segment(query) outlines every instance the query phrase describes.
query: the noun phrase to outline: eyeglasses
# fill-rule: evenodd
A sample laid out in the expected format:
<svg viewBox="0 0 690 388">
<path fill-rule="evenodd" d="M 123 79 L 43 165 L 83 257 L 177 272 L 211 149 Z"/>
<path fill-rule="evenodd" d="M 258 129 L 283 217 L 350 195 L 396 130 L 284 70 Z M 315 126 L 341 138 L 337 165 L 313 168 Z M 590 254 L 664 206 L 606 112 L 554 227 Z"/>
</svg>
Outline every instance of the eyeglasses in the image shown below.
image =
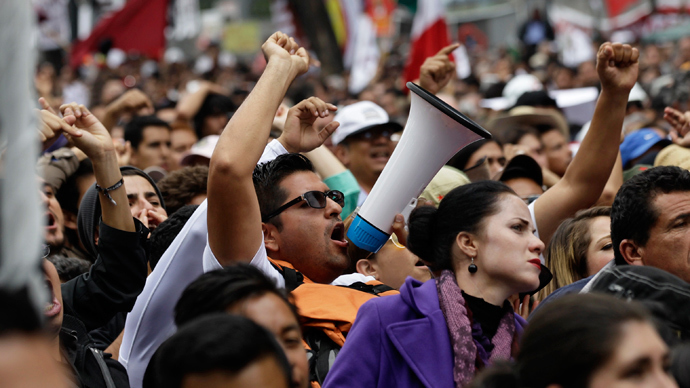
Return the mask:
<svg viewBox="0 0 690 388">
<path fill-rule="evenodd" d="M 345 205 L 344 195 L 341 191 L 335 190 L 330 190 L 325 192 L 315 191 L 311 191 L 307 192 L 283 205 L 274 211 L 262 218 L 262 222 L 266 222 L 270 219 L 278 215 L 290 207 L 303 201 L 306 201 L 307 205 L 316 209 L 322 209 L 326 207 L 328 197 L 342 207 Z"/>
<path fill-rule="evenodd" d="M 351 137 L 356 139 L 369 140 L 377 138 L 380 136 L 389 139 L 393 136 L 393 131 L 389 129 L 376 129 L 374 130 L 368 130 L 352 136 Z"/>
</svg>

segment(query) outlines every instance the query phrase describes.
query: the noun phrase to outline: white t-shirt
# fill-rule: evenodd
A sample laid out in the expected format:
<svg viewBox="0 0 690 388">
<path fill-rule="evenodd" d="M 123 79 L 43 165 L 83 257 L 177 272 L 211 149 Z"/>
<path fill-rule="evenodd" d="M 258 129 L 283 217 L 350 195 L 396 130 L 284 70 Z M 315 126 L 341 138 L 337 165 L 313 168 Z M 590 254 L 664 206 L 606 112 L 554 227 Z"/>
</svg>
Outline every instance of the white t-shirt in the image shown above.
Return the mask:
<svg viewBox="0 0 690 388">
<path fill-rule="evenodd" d="M 259 248 L 252 259 L 250 264 L 258 268 L 266 275 L 273 280 L 278 288 L 285 288 L 285 281 L 280 272 L 273 267 L 268 259 L 264 244 L 263 235 L 262 236 L 261 243 Z M 203 253 L 203 271 L 204 273 L 224 268 L 215 257 L 208 243 L 207 243 Z"/>
</svg>

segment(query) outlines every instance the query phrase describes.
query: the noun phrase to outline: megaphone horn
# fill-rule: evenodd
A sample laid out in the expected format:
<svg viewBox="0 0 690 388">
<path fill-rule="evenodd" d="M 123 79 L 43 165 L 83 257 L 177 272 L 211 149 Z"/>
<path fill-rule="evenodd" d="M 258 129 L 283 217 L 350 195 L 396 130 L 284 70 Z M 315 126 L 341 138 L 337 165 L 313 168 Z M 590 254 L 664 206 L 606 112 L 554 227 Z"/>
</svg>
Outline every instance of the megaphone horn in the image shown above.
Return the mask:
<svg viewBox="0 0 690 388">
<path fill-rule="evenodd" d="M 453 155 L 466 146 L 478 140 L 491 138 L 491 134 L 473 121 L 418 85 L 408 81 L 407 86 L 412 92 L 410 113 L 402 136 L 395 150 L 348 230 L 347 236 L 357 247 L 375 253 L 385 244 L 391 233 L 391 226 L 396 214 L 400 213 L 408 204 L 414 202 L 438 171 Z"/>
</svg>

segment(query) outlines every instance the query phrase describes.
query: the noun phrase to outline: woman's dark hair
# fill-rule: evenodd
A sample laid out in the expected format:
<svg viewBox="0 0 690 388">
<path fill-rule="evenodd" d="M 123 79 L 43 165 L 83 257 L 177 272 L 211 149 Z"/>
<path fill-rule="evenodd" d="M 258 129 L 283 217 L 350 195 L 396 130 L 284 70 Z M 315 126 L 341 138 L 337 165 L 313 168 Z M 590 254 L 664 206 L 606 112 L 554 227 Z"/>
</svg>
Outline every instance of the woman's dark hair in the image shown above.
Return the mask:
<svg viewBox="0 0 690 388">
<path fill-rule="evenodd" d="M 219 312 L 224 312 L 230 307 L 241 301 L 269 293 L 279 296 L 289 307 L 299 323 L 299 317 L 295 306 L 288 294 L 276 287 L 272 280 L 255 267 L 248 264 L 239 264 L 209 272 L 202 275 L 190 284 L 183 292 L 175 307 L 175 322 L 178 327 L 203 315 Z"/>
<path fill-rule="evenodd" d="M 501 144 L 495 139 L 483 139 L 470 144 L 465 147 L 460 151 L 453 156 L 446 164 L 459 170 L 463 171 L 474 166 L 467 166 L 468 161 L 469 161 L 474 153 L 486 144 L 492 142 L 497 144 L 501 149 Z"/>
<path fill-rule="evenodd" d="M 209 93 L 204 100 L 199 110 L 193 118 L 194 129 L 199 139 L 203 138 L 206 134 L 203 133 L 203 127 L 205 118 L 209 116 L 223 114 L 227 114 L 229 119 L 232 114 L 237 108 L 230 97 L 221 94 L 213 93 Z"/>
<path fill-rule="evenodd" d="M 143 382 L 144 388 L 180 388 L 186 375 L 223 371 L 232 374 L 237 374 L 250 365 L 267 357 L 274 358 L 279 366 L 285 381 L 285 387 L 290 386 L 291 376 L 291 367 L 280 345 L 269 331 L 245 317 L 222 313 L 200 318 L 182 327 L 172 336 L 163 343 L 154 354 L 146 370 Z"/>
<path fill-rule="evenodd" d="M 430 266 L 434 270 L 452 269 L 452 261 L 451 248 L 456 237 L 460 232 L 479 233 L 483 222 L 486 218 L 499 212 L 499 201 L 503 195 L 516 195 L 513 190 L 501 182 L 493 181 L 481 181 L 456 188 L 449 192 L 442 200 L 438 208 L 427 206 L 417 208 L 411 214 L 409 224 L 408 248 Z"/>
<path fill-rule="evenodd" d="M 635 302 L 625 302 L 608 295 L 592 294 L 576 294 L 562 297 L 544 306 L 536 311 L 522 337 L 519 354 L 516 359 L 517 372 L 522 386 L 535 388 L 546 387 L 551 384 L 558 384 L 564 387 L 586 387 L 592 375 L 612 356 L 620 341 L 622 325 L 630 321 L 651 322 L 647 311 Z"/>
</svg>

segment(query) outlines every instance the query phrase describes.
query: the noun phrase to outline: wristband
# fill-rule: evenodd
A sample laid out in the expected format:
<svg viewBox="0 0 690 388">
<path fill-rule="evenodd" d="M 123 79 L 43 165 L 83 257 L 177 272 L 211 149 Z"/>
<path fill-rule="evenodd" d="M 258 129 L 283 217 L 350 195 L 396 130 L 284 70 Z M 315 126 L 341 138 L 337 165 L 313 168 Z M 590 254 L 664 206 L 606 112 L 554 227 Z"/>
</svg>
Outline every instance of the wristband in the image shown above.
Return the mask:
<svg viewBox="0 0 690 388">
<path fill-rule="evenodd" d="M 124 182 L 122 177 L 118 182 L 111 186 L 107 188 L 103 188 L 96 183 L 95 185 L 95 189 L 100 193 L 104 194 L 107 199 L 109 199 L 112 204 L 116 206 L 117 204 L 114 199 L 113 199 L 109 193 L 109 192 L 117 189 L 121 187 Z"/>
</svg>

